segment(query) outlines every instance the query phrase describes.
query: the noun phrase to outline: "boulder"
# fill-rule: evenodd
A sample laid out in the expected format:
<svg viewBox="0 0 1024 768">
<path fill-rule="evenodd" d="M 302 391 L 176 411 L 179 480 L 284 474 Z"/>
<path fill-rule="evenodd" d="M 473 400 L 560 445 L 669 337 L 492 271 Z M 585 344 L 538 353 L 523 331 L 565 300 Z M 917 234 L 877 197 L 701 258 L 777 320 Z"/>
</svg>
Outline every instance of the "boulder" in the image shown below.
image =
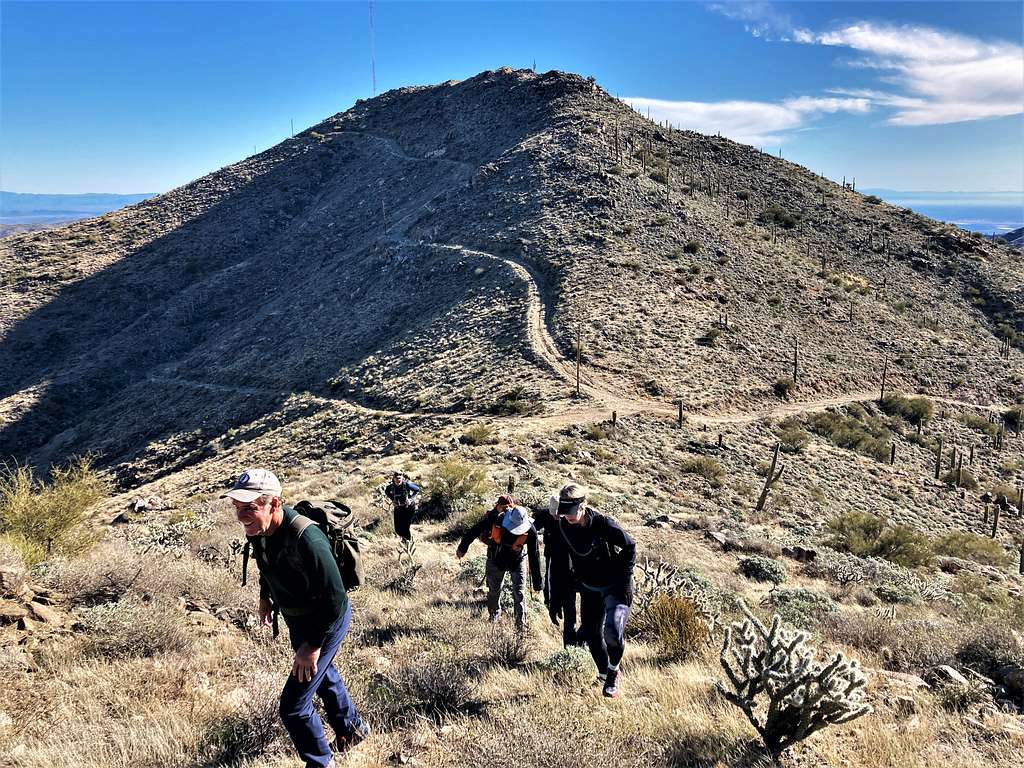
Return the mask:
<svg viewBox="0 0 1024 768">
<path fill-rule="evenodd" d="M 53 624 L 60 624 L 64 621 L 61 613 L 49 606 L 36 602 L 29 602 L 28 609 L 32 617 L 42 622 Z"/>
<path fill-rule="evenodd" d="M 948 665 L 940 665 L 930 669 L 925 678 L 931 687 L 941 687 L 949 685 L 954 685 L 968 687 L 970 684 L 968 680 L 964 675 L 954 668 Z"/>
<path fill-rule="evenodd" d="M 26 579 L 27 571 L 21 564 L 7 564 L 0 565 L 0 596 L 14 596 L 20 594 Z"/>
<path fill-rule="evenodd" d="M 28 615 L 28 610 L 20 604 L 11 600 L 0 600 L 0 625 L 17 623 Z"/>
<path fill-rule="evenodd" d="M 1024 667 L 1016 664 L 1007 664 L 999 667 L 994 670 L 994 677 L 1014 698 L 1024 699 Z"/>
</svg>

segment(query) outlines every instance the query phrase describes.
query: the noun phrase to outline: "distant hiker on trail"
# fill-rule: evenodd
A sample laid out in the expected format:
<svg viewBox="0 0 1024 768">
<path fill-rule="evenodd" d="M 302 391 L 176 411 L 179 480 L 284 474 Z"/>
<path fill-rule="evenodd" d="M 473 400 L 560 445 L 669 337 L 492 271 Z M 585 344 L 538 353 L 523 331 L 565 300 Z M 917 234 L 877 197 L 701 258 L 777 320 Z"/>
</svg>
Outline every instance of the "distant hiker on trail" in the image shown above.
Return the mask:
<svg viewBox="0 0 1024 768">
<path fill-rule="evenodd" d="M 221 498 L 230 498 L 257 561 L 260 577 L 259 618 L 262 626 L 270 626 L 277 611 L 286 620 L 294 653 L 293 666 L 280 698 L 280 714 L 292 741 L 307 768 L 332 765 L 333 753 L 312 700 L 318 694 L 336 738 L 333 747 L 342 753 L 368 737 L 370 728 L 363 722 L 333 662 L 350 625 L 352 610 L 339 568 L 325 532 L 283 502 L 281 483 L 273 473 L 264 469 L 248 469 Z"/>
<path fill-rule="evenodd" d="M 577 630 L 577 603 L 579 588 L 571 569 L 566 542 L 558 528 L 558 496 L 551 496 L 547 509 L 534 510 L 534 526 L 543 536 L 545 566 L 544 571 L 544 600 L 551 621 L 557 626 L 562 621 L 563 647 L 586 644 L 586 638 L 582 630 Z"/>
<path fill-rule="evenodd" d="M 487 603 L 490 621 L 496 622 L 500 615 L 500 595 L 506 573 L 510 573 L 513 593 L 515 626 L 519 632 L 525 631 L 527 623 L 525 609 L 525 590 L 526 570 L 528 565 L 534 591 L 541 591 L 542 579 L 537 542 L 537 534 L 526 508 L 516 505 L 512 496 L 507 494 L 498 497 L 495 507 L 463 536 L 457 548 L 457 557 L 462 558 L 475 538 L 487 544 L 486 579 L 488 592 Z"/>
<path fill-rule="evenodd" d="M 385 488 L 385 495 L 393 502 L 394 526 L 396 534 L 405 541 L 412 541 L 411 524 L 417 510 L 421 488 L 416 484 L 406 479 L 402 473 L 394 472 L 391 483 Z"/>
<path fill-rule="evenodd" d="M 636 554 L 635 542 L 613 519 L 586 508 L 586 490 L 573 482 L 561 488 L 557 503 L 558 530 L 566 544 L 568 564 L 580 588 L 581 600 L 581 628 L 598 669 L 598 676 L 603 682 L 604 696 L 615 698 L 619 696 L 621 677 L 619 667 L 624 651 L 624 634 L 633 598 L 632 576 Z"/>
</svg>

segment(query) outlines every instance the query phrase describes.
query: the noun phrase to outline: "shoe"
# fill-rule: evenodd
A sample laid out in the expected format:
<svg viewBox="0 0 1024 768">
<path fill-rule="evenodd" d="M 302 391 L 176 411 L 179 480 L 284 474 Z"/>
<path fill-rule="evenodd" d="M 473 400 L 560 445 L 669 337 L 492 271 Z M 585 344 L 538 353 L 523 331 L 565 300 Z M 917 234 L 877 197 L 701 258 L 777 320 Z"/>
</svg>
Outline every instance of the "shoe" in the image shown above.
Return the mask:
<svg viewBox="0 0 1024 768">
<path fill-rule="evenodd" d="M 607 671 L 597 673 L 597 678 L 596 682 L 600 683 L 603 686 L 606 681 L 608 674 Z"/>
<path fill-rule="evenodd" d="M 619 670 L 609 670 L 609 671 L 605 680 L 603 690 L 603 696 L 610 698 L 618 698 L 620 694 L 619 681 Z"/>
<path fill-rule="evenodd" d="M 498 622 L 501 616 L 501 612 L 500 610 L 495 613 L 489 616 L 489 622 L 493 624 Z"/>
<path fill-rule="evenodd" d="M 338 755 L 344 754 L 369 737 L 371 730 L 369 726 L 364 721 L 360 720 L 352 724 L 349 734 L 337 734 L 335 739 L 331 746 L 333 751 Z"/>
</svg>

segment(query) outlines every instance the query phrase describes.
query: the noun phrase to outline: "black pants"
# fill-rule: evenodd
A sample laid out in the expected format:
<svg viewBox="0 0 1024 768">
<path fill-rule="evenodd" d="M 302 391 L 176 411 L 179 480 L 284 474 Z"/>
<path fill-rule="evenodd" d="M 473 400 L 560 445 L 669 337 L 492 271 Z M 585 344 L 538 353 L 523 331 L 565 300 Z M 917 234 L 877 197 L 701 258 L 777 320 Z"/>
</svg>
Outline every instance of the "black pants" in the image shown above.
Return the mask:
<svg viewBox="0 0 1024 768">
<path fill-rule="evenodd" d="M 608 672 L 609 664 L 618 666 L 624 651 L 624 635 L 625 625 L 630 613 L 630 607 L 619 594 L 609 589 L 594 590 L 584 587 L 580 589 L 581 601 L 581 633 L 585 634 L 591 654 L 600 673 Z"/>
<path fill-rule="evenodd" d="M 409 541 L 413 538 L 410 528 L 415 512 L 415 506 L 398 506 L 394 507 L 394 528 L 397 535 L 404 540 Z"/>
</svg>

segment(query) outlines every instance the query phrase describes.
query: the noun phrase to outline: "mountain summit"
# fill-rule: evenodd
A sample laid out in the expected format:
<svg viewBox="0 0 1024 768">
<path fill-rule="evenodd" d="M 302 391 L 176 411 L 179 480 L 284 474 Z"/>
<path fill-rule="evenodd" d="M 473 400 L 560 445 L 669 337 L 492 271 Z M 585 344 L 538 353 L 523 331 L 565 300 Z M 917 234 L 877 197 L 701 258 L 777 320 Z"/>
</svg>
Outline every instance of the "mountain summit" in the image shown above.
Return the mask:
<svg viewBox="0 0 1024 768">
<path fill-rule="evenodd" d="M 416 418 L 514 410 L 558 412 L 582 407 L 673 412 L 679 400 L 687 410 L 722 410 L 775 398 L 776 381 L 797 369 L 797 400 L 876 388 L 884 365 L 893 386 L 955 393 L 967 401 L 1009 396 L 1020 390 L 1024 331 L 1024 270 L 1017 252 L 840 186 L 795 164 L 719 137 L 653 124 L 582 76 L 501 69 L 458 82 L 398 89 L 356 105 L 267 150 L 158 197 L 96 219 L 0 241 L 0 454 L 42 465 L 86 450 L 121 468 L 123 483 L 150 478 L 210 455 L 231 435 L 276 428 L 299 413 L 337 410 L 368 420 L 375 408 Z M 316 440 L 323 446 L 344 447 L 346 426 L 330 421 Z M 573 401 L 575 346 L 580 339 L 581 401 Z"/>
</svg>

